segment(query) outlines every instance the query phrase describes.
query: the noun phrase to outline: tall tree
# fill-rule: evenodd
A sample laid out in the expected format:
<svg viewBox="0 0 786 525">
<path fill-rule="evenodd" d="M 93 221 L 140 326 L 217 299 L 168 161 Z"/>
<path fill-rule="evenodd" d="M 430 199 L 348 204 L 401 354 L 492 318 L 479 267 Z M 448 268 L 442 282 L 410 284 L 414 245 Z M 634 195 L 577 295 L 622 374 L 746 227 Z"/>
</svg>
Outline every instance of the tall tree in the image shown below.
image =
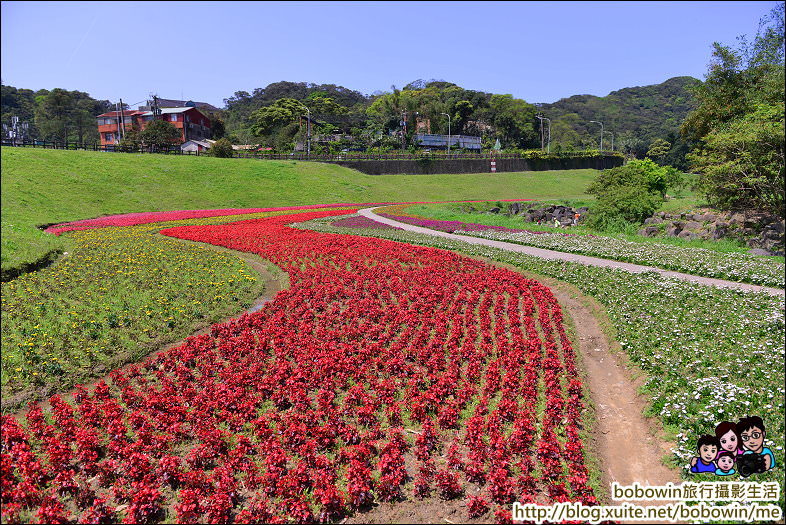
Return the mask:
<svg viewBox="0 0 786 525">
<path fill-rule="evenodd" d="M 712 62 L 704 83 L 694 89 L 700 106 L 689 115 L 682 127 L 682 132 L 698 143 L 688 158 L 700 174 L 699 187 L 710 203 L 726 208 L 761 208 L 784 217 L 784 20 L 784 4 L 780 3 L 760 23 L 759 30 L 752 45 L 741 37 L 737 50 L 715 42 Z"/>
<path fill-rule="evenodd" d="M 73 93 L 60 88 L 55 88 L 46 95 L 42 95 L 36 98 L 37 105 L 35 113 L 35 123 L 41 134 L 44 139 L 59 141 L 64 143 L 68 138 L 69 132 L 72 126 L 72 119 L 75 108 Z"/>
</svg>

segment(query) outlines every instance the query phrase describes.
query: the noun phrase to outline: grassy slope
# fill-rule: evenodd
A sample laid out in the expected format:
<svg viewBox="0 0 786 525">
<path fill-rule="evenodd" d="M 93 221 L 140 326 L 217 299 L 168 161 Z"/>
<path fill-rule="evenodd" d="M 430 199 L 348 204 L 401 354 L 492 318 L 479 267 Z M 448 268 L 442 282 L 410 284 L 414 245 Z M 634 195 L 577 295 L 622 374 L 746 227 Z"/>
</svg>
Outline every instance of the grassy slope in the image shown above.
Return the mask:
<svg viewBox="0 0 786 525">
<path fill-rule="evenodd" d="M 69 240 L 55 238 L 36 229 L 37 225 L 89 218 L 108 214 L 185 209 L 282 206 L 345 202 L 407 201 L 536 198 L 582 198 L 584 190 L 598 172 L 591 170 L 486 174 L 408 175 L 369 176 L 347 168 L 329 164 L 287 161 L 261 161 L 249 159 L 228 159 L 15 148 L 3 147 L 2 152 L 2 265 L 4 269 L 35 261 L 51 250 L 68 249 Z"/>
</svg>

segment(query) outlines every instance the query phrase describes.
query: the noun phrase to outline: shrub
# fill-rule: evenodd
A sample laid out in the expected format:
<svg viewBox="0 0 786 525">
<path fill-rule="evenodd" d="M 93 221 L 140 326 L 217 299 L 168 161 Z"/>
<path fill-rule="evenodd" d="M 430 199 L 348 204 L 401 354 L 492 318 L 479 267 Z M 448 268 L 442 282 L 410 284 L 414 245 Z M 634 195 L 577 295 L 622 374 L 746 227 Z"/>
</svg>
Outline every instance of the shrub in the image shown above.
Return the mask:
<svg viewBox="0 0 786 525">
<path fill-rule="evenodd" d="M 650 159 L 632 161 L 625 165 L 602 172 L 592 184 L 587 188 L 586 193 L 596 195 L 597 201 L 588 218 L 590 226 L 603 231 L 627 229 L 626 223 L 638 223 L 650 216 L 659 206 L 669 188 L 681 187 L 684 183 L 682 173 L 670 166 L 659 166 Z"/>
<path fill-rule="evenodd" d="M 214 143 L 210 150 L 211 154 L 216 157 L 223 158 L 231 158 L 233 155 L 233 151 L 231 142 L 225 138 L 221 138 Z"/>
</svg>

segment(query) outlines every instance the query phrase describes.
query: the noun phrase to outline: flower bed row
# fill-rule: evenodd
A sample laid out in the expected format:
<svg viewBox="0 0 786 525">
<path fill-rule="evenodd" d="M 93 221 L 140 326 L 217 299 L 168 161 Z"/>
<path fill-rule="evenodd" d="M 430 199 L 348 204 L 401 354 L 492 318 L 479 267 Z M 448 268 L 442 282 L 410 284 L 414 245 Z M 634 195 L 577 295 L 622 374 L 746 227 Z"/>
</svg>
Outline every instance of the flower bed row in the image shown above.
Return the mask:
<svg viewBox="0 0 786 525">
<path fill-rule="evenodd" d="M 363 207 L 377 206 L 391 203 L 336 203 L 332 204 L 308 205 L 282 207 L 256 208 L 239 209 L 235 208 L 192 210 L 182 210 L 159 212 L 145 212 L 109 215 L 107 216 L 55 224 L 46 228 L 46 232 L 59 235 L 65 232 L 110 227 L 122 227 L 153 223 L 236 215 L 244 215 L 269 212 L 299 211 L 332 208 Z M 507 199 L 499 202 L 516 202 L 521 199 Z M 423 202 L 413 202 L 407 204 L 426 204 Z M 459 201 L 469 203 L 482 201 Z M 459 202 L 457 201 L 444 201 L 448 202 Z"/>
<path fill-rule="evenodd" d="M 179 242 L 156 234 L 164 225 L 156 223 L 122 228 L 108 228 L 73 232 L 74 248 L 55 265 L 2 284 L 2 388 L 4 412 L 12 398 L 21 400 L 43 387 L 62 390 L 91 377 L 98 377 L 118 364 L 136 359 L 154 349 L 193 333 L 199 324 L 215 322 L 238 312 L 244 303 L 249 304 L 262 291 L 256 275 L 240 258 L 207 248 Z M 166 224 L 193 224 L 236 220 L 235 216 L 191 220 Z M 273 213 L 260 213 L 250 217 L 265 217 Z"/>
<path fill-rule="evenodd" d="M 101 382 L 92 392 L 79 388 L 71 404 L 55 395 L 47 412 L 34 404 L 24 418 L 2 417 L 2 486 L 3 522 L 26 521 L 220 522 L 331 521 L 368 507 L 370 503 L 434 496 L 449 499 L 467 496 L 468 516 L 510 520 L 509 505 L 514 501 L 578 501 L 595 504 L 579 433 L 583 404 L 573 350 L 564 330 L 560 308 L 549 289 L 516 273 L 444 251 L 383 241 L 294 230 L 287 223 L 343 213 L 333 211 L 269 218 L 215 226 L 184 226 L 163 230 L 168 235 L 256 253 L 289 272 L 291 285 L 260 311 L 214 327 L 209 335 L 195 337 L 124 372 L 112 372 L 111 386 Z"/>
<path fill-rule="evenodd" d="M 552 261 L 547 264 L 537 257 L 405 231 L 344 229 L 313 221 L 299 226 L 328 232 L 347 233 L 448 249 L 513 265 L 522 270 L 572 283 L 584 293 L 597 299 L 605 308 L 622 348 L 648 377 L 643 387 L 651 401 L 651 414 L 661 419 L 665 428 L 672 429 L 674 438 L 673 461 L 689 476 L 690 458 L 696 454 L 695 441 L 698 436 L 712 432 L 715 423 L 726 420 L 735 421 L 744 416 L 759 415 L 767 424 L 767 445 L 775 454 L 776 466 L 773 471 L 757 476 L 756 481 L 782 481 L 784 476 L 784 414 L 786 406 L 786 390 L 784 386 L 784 299 L 763 294 L 716 288 L 662 277 L 654 273 L 633 274 L 619 270 L 587 266 L 576 263 Z M 781 493 L 780 506 L 784 508 L 784 497 Z"/>
<path fill-rule="evenodd" d="M 404 210 L 407 205 L 382 208 L 387 211 L 379 215 L 403 222 L 441 231 L 468 235 L 565 252 L 574 253 L 657 267 L 702 276 L 783 288 L 786 284 L 786 268 L 783 263 L 767 258 L 741 253 L 722 253 L 700 248 L 686 248 L 667 244 L 647 242 L 635 242 L 601 236 L 541 232 L 470 223 L 421 218 L 407 214 Z"/>
<path fill-rule="evenodd" d="M 62 223 L 50 226 L 44 231 L 58 235 L 68 231 L 75 231 L 111 227 L 124 227 L 144 224 L 236 215 L 244 215 L 268 212 L 277 212 L 331 208 L 347 208 L 356 204 L 327 204 L 325 205 L 311 205 L 284 207 L 262 208 L 252 208 L 238 209 L 234 208 L 193 210 L 182 210 L 162 212 L 144 212 L 112 215 L 108 216 Z M 371 206 L 376 204 L 367 204 Z"/>
</svg>

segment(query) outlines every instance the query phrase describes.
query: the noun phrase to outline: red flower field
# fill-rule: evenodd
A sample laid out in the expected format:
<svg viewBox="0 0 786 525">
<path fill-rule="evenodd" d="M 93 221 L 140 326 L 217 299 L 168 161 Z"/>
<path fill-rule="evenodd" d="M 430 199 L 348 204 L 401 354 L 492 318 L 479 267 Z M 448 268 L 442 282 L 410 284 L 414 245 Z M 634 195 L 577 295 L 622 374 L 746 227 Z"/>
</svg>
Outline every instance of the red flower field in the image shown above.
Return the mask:
<svg viewBox="0 0 786 525">
<path fill-rule="evenodd" d="M 588 482 L 581 438 L 582 389 L 558 304 L 548 288 L 517 273 L 446 251 L 380 240 L 292 229 L 287 224 L 351 212 L 322 210 L 214 226 L 182 226 L 162 231 L 166 235 L 257 253 L 289 273 L 291 286 L 258 312 L 213 327 L 210 334 L 193 338 L 124 372 L 113 371 L 110 384 L 100 383 L 92 392 L 80 387 L 71 403 L 55 395 L 47 412 L 34 404 L 23 418 L 2 416 L 2 472 L 3 523 L 31 517 L 43 522 L 184 522 L 333 521 L 368 508 L 371 503 L 423 498 L 466 499 L 468 518 L 507 519 L 511 502 L 596 501 Z"/>
</svg>

